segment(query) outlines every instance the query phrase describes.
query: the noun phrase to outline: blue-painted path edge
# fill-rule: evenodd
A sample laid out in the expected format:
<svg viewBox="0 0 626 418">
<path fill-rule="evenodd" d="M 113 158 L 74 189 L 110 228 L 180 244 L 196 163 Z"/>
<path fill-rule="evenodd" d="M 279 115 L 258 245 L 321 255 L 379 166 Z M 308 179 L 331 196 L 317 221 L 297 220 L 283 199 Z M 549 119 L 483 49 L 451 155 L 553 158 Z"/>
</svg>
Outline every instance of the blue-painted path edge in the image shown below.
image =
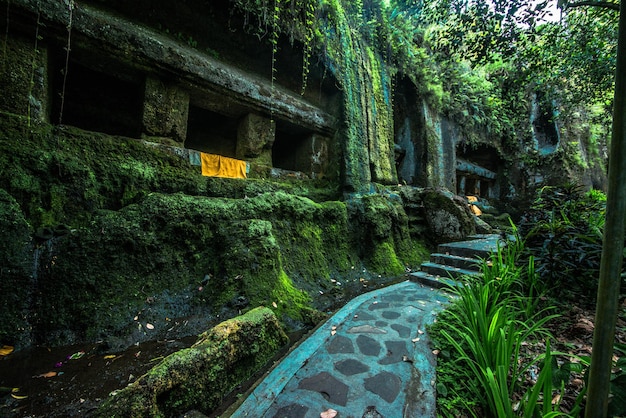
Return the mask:
<svg viewBox="0 0 626 418">
<path fill-rule="evenodd" d="M 350 301 L 274 367 L 239 407 L 232 413 L 231 417 L 280 418 L 317 418 L 325 410 L 331 408 L 339 411 L 338 418 L 371 416 L 396 417 L 435 417 L 435 359 L 429 339 L 425 332 L 425 326 L 435 320 L 436 314 L 449 299 L 449 295 L 441 290 L 431 288 L 415 282 L 407 281 L 361 295 Z"/>
</svg>

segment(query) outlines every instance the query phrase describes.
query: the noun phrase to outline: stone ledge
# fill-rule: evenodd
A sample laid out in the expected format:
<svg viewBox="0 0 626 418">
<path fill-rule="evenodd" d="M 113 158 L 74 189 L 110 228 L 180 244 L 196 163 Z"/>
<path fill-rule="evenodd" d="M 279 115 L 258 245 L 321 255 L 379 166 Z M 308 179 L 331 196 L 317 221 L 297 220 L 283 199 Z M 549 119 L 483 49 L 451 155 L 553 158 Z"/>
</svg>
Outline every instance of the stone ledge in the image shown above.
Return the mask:
<svg viewBox="0 0 626 418">
<path fill-rule="evenodd" d="M 77 38 L 84 37 L 87 44 L 96 41 L 107 48 L 107 52 L 119 59 L 130 61 L 145 72 L 159 70 L 178 76 L 183 83 L 192 90 L 199 87 L 206 95 L 217 99 L 222 104 L 227 99 L 233 101 L 233 108 L 252 110 L 273 114 L 275 118 L 287 120 L 321 133 L 332 134 L 337 128 L 337 120 L 326 112 L 308 103 L 296 95 L 257 76 L 245 73 L 237 68 L 221 62 L 190 47 L 181 44 L 148 28 L 123 19 L 84 4 L 75 3 L 75 7 L 72 13 L 72 38 L 74 46 Z M 42 21 L 65 29 L 70 19 L 69 11 L 64 2 L 40 2 L 36 0 L 16 0 L 11 6 L 32 15 L 39 15 Z"/>
</svg>

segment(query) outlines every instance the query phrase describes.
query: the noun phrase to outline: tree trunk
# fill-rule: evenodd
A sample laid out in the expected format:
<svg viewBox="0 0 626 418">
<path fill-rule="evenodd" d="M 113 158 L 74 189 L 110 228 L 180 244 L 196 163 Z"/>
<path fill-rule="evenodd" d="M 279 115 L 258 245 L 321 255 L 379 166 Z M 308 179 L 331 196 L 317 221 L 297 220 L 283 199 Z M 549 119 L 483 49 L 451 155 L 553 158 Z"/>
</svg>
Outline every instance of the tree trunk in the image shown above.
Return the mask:
<svg viewBox="0 0 626 418">
<path fill-rule="evenodd" d="M 616 319 L 617 317 L 623 255 L 624 233 L 624 219 L 626 212 L 626 53 L 626 2 L 622 0 L 619 23 L 619 33 L 613 116 L 612 139 L 610 153 L 606 219 L 598 290 L 594 337 L 585 418 L 606 417 L 607 413 Z"/>
</svg>

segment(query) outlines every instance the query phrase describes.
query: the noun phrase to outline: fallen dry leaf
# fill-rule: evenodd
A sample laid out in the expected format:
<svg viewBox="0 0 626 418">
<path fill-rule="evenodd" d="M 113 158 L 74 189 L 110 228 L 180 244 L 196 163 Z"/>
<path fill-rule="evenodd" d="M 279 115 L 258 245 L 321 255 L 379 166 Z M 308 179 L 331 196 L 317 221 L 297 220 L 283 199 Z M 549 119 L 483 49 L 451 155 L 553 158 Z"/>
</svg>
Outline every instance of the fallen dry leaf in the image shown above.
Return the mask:
<svg viewBox="0 0 626 418">
<path fill-rule="evenodd" d="M 332 409 L 328 409 L 320 414 L 320 418 L 332 418 L 336 417 L 338 413 L 336 410 Z"/>
<path fill-rule="evenodd" d="M 49 378 L 57 376 L 58 373 L 54 371 L 50 371 L 39 375 L 34 376 L 34 377 L 39 378 Z"/>
<path fill-rule="evenodd" d="M 18 395 L 13 393 L 12 392 L 11 397 L 17 400 L 23 400 L 28 398 L 28 396 L 26 395 Z"/>
<path fill-rule="evenodd" d="M 14 347 L 13 346 L 3 345 L 0 349 L 0 356 L 5 356 L 10 354 L 14 351 Z"/>
<path fill-rule="evenodd" d="M 112 359 L 116 357 L 116 355 L 106 355 L 105 354 L 104 359 Z"/>
</svg>

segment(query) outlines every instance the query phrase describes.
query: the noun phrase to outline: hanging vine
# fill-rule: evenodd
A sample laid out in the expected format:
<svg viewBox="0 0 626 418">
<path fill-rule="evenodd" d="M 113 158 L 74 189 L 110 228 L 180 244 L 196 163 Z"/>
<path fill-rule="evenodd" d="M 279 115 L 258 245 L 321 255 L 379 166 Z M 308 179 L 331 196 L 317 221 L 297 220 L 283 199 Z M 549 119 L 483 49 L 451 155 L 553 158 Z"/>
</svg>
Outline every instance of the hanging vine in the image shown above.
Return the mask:
<svg viewBox="0 0 626 418">
<path fill-rule="evenodd" d="M 303 95 L 307 85 L 311 58 L 313 54 L 315 43 L 315 34 L 317 11 L 319 7 L 319 0 L 231 0 L 234 4 L 235 8 L 243 13 L 245 31 L 255 35 L 262 40 L 268 33 L 271 50 L 271 79 L 272 87 L 276 79 L 276 62 L 279 49 L 279 39 L 282 34 L 288 35 L 292 45 L 296 41 L 302 42 L 303 46 L 302 75 L 302 86 L 301 91 Z"/>
<path fill-rule="evenodd" d="M 41 16 L 40 12 L 39 3 L 38 1 L 37 8 L 37 17 L 35 33 L 35 37 L 33 54 L 31 62 L 30 76 L 28 89 L 28 93 L 26 98 L 27 102 L 27 110 L 26 114 L 27 120 L 27 126 L 30 127 L 31 125 L 31 113 L 32 93 L 34 88 L 35 82 L 35 74 L 37 65 L 37 61 L 39 53 L 39 41 L 40 39 L 39 30 L 41 23 Z"/>
<path fill-rule="evenodd" d="M 73 12 L 75 5 L 74 0 L 63 0 L 68 8 L 69 15 L 68 19 L 68 23 L 66 27 L 67 31 L 67 41 L 66 45 L 64 49 L 66 53 L 65 58 L 65 66 L 63 70 L 63 79 L 61 93 L 61 97 L 59 117 L 59 125 L 63 124 L 62 123 L 63 114 L 65 98 L 65 94 L 69 64 L 69 59 L 71 47 L 71 36 L 72 28 Z"/>
<path fill-rule="evenodd" d="M 304 15 L 305 13 L 304 22 L 303 52 L 302 71 L 302 83 L 301 94 L 304 95 L 307 85 L 309 72 L 314 40 L 314 26 L 316 17 L 315 6 L 312 1 L 308 1 L 304 0 Z"/>
<path fill-rule="evenodd" d="M 281 0 L 274 0 L 271 16 L 271 23 L 270 42 L 272 51 L 271 52 L 271 94 L 272 98 L 270 102 L 270 117 L 273 122 L 275 88 L 276 72 L 276 58 L 278 51 L 278 43 L 280 32 L 280 8 Z"/>
<path fill-rule="evenodd" d="M 3 48 L 2 72 L 3 76 L 4 75 L 6 70 L 7 54 L 7 50 L 9 31 L 9 22 L 10 4 L 10 0 L 7 0 L 6 17 L 6 24 L 4 37 Z"/>
</svg>

